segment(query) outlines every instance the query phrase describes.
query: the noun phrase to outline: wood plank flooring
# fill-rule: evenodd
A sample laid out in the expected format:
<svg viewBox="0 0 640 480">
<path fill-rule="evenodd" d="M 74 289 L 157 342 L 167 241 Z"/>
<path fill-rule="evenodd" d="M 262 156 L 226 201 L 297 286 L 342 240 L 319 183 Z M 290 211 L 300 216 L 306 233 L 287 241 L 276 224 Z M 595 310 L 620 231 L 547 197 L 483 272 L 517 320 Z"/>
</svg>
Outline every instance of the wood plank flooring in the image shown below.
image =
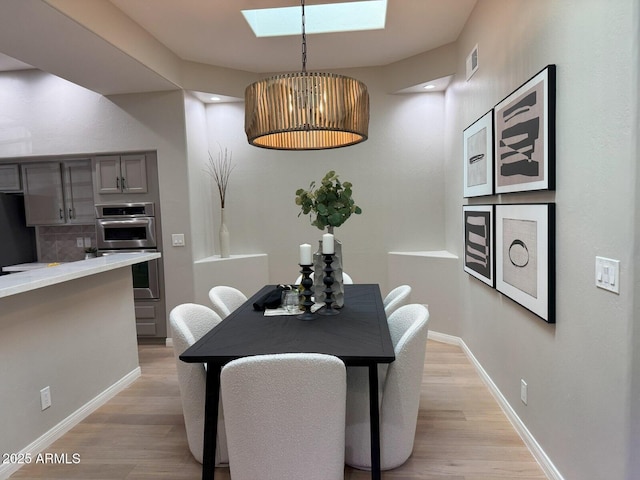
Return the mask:
<svg viewBox="0 0 640 480">
<path fill-rule="evenodd" d="M 135 383 L 88 417 L 48 448 L 45 452 L 81 456 L 78 464 L 30 464 L 12 475 L 10 479 L 157 480 L 201 480 L 201 465 L 194 460 L 188 450 L 172 348 L 155 345 L 140 345 L 139 351 L 142 376 Z M 509 422 L 459 347 L 436 342 L 428 341 L 416 438 L 412 457 L 398 469 L 383 472 L 383 480 L 538 480 L 547 478 Z M 345 467 L 345 480 L 368 480 L 371 474 Z M 217 468 L 216 480 L 230 480 L 228 468 Z"/>
</svg>

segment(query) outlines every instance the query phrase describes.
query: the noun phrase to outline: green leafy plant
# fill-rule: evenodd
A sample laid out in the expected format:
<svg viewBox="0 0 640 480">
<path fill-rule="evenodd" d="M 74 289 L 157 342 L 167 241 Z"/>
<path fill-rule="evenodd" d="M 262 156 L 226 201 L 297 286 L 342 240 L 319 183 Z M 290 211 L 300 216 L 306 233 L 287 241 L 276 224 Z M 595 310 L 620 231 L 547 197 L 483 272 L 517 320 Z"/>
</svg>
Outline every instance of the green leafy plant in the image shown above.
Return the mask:
<svg viewBox="0 0 640 480">
<path fill-rule="evenodd" d="M 327 173 L 322 180 L 320 185 L 316 190 L 316 182 L 312 181 L 308 190 L 300 189 L 296 191 L 295 203 L 301 207 L 300 215 L 309 215 L 312 224 L 322 231 L 326 228 L 339 227 L 353 214 L 362 214 L 361 208 L 355 204 L 352 195 L 352 184 L 348 182 L 340 182 L 338 175 L 332 170 Z"/>
</svg>

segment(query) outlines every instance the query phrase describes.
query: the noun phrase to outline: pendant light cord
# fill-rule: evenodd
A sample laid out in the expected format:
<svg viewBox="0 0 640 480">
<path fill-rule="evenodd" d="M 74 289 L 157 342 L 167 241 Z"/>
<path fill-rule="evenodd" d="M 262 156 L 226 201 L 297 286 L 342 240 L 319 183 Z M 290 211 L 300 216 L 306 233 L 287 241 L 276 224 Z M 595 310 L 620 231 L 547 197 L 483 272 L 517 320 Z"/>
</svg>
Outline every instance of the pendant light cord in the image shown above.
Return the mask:
<svg viewBox="0 0 640 480">
<path fill-rule="evenodd" d="M 302 72 L 306 73 L 307 52 L 306 43 L 305 20 L 305 5 L 304 0 L 301 0 L 302 14 L 302 68 Z"/>
</svg>

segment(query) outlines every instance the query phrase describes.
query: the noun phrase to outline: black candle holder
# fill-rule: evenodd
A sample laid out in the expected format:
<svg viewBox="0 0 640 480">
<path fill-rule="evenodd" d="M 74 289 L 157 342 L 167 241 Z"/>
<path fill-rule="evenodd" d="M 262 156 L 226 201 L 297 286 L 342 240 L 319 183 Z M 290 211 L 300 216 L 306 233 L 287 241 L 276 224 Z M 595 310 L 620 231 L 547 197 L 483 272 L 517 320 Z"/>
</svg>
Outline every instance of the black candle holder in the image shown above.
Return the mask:
<svg viewBox="0 0 640 480">
<path fill-rule="evenodd" d="M 325 292 L 325 308 L 319 311 L 318 313 L 324 315 L 336 315 L 340 313 L 340 310 L 334 309 L 332 305 L 334 301 L 333 296 L 333 291 L 332 286 L 334 282 L 333 273 L 334 270 L 331 265 L 333 261 L 333 254 L 324 254 L 324 260 L 325 266 L 323 270 L 325 274 L 323 281 L 325 285 L 324 294 Z"/>
<path fill-rule="evenodd" d="M 296 317 L 301 320 L 312 320 L 315 318 L 311 311 L 311 307 L 315 304 L 311 299 L 313 292 L 311 288 L 313 285 L 313 280 L 311 277 L 312 272 L 313 274 L 312 265 L 304 265 L 300 264 L 302 276 L 301 284 L 304 288 L 302 294 L 305 299 L 302 303 L 302 307 L 304 308 L 304 312 Z"/>
</svg>

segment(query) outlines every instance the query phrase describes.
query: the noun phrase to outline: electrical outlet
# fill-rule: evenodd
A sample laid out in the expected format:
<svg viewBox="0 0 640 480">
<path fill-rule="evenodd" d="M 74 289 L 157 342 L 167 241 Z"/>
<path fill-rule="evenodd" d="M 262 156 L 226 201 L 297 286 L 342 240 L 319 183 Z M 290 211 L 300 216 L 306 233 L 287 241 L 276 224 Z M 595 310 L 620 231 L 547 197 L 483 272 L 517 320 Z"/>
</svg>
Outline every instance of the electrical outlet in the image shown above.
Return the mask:
<svg viewBox="0 0 640 480">
<path fill-rule="evenodd" d="M 76 243 L 77 247 L 83 248 L 84 246 L 83 238 L 81 237 L 77 237 L 76 239 Z"/>
<path fill-rule="evenodd" d="M 527 405 L 528 399 L 528 386 L 524 379 L 521 379 L 520 391 L 521 401 L 526 405 Z"/>
<path fill-rule="evenodd" d="M 52 403 L 51 398 L 50 387 L 48 386 L 40 390 L 41 409 L 44 410 L 50 407 L 51 407 Z"/>
<path fill-rule="evenodd" d="M 91 237 L 84 237 L 84 247 L 91 247 Z"/>
</svg>

